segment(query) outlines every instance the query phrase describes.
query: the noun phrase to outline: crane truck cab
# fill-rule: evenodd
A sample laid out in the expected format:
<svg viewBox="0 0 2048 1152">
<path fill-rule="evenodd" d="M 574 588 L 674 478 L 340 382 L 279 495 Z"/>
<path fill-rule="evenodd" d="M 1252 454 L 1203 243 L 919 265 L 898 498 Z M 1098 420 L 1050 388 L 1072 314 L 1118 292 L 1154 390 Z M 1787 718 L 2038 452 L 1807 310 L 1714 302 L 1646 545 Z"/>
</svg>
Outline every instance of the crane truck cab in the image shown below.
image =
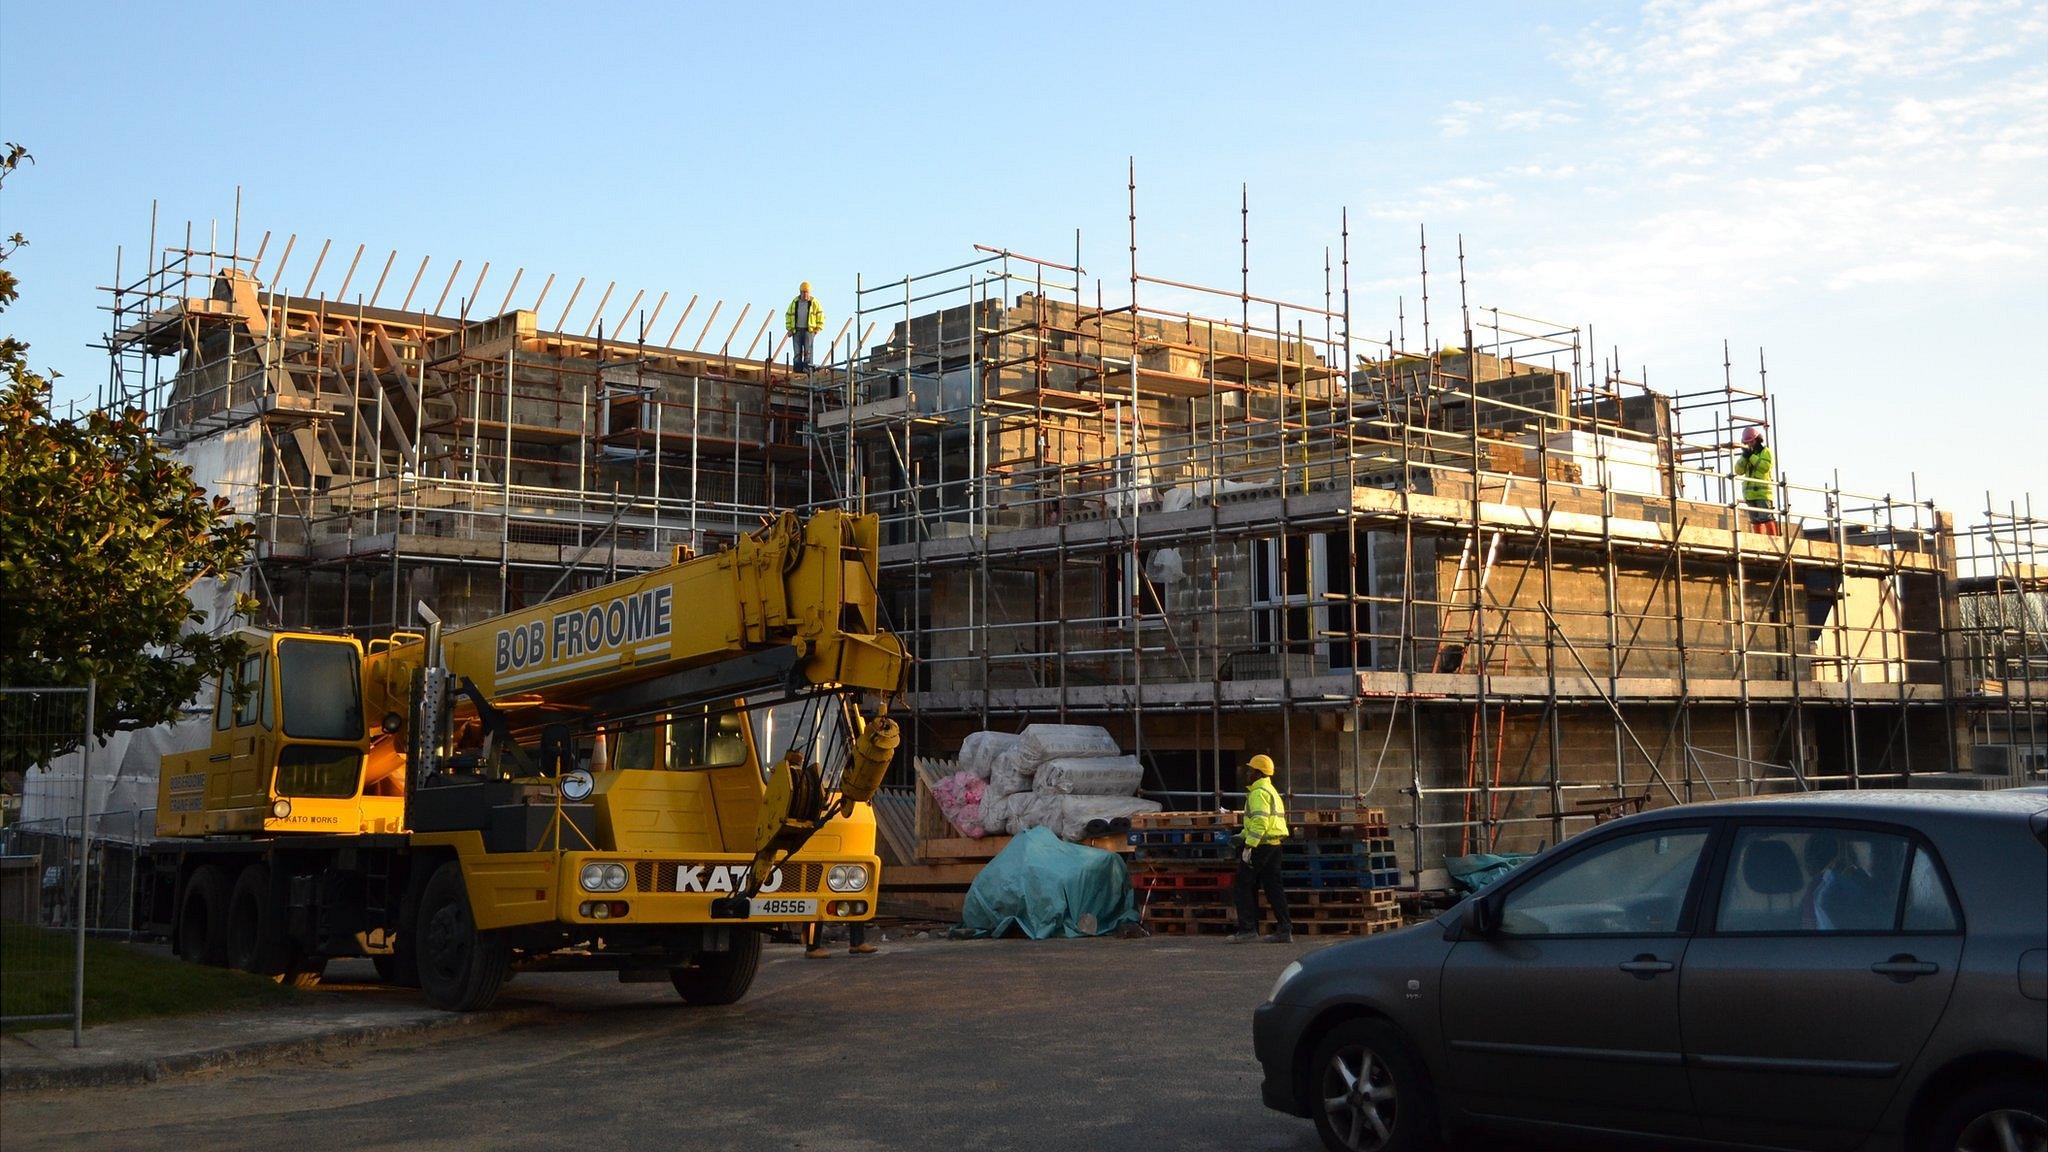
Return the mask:
<svg viewBox="0 0 2048 1152">
<path fill-rule="evenodd" d="M 871 807 L 899 737 L 886 703 L 902 684 L 903 646 L 877 623 L 875 518 L 826 510 L 803 522 L 788 513 L 724 550 L 446 632 L 424 605 L 428 629 L 371 641 L 291 631 L 245 633 L 248 654 L 217 689 L 210 746 L 163 759 L 157 833 L 139 875 L 139 913 L 187 959 L 310 982 L 332 957 L 369 955 L 389 981 L 419 986 L 433 1003 L 455 1011 L 483 1008 L 520 968 L 616 969 L 624 980 L 668 980 L 689 1003 L 728 1003 L 744 995 L 759 961 L 762 933 L 773 926 L 872 918 L 881 875 Z"/>
</svg>

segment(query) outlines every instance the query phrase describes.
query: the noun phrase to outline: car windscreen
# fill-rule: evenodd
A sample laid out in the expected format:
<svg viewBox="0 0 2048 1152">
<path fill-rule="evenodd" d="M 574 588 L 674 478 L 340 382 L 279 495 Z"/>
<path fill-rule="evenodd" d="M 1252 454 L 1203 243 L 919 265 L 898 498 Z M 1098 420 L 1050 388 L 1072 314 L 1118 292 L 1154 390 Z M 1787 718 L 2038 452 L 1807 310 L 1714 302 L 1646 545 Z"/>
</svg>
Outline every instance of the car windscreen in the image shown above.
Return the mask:
<svg viewBox="0 0 2048 1152">
<path fill-rule="evenodd" d="M 358 680 L 358 657 L 353 644 L 310 640 L 286 640 L 279 643 L 278 655 L 285 736 L 304 739 L 356 740 L 365 735 Z"/>
</svg>

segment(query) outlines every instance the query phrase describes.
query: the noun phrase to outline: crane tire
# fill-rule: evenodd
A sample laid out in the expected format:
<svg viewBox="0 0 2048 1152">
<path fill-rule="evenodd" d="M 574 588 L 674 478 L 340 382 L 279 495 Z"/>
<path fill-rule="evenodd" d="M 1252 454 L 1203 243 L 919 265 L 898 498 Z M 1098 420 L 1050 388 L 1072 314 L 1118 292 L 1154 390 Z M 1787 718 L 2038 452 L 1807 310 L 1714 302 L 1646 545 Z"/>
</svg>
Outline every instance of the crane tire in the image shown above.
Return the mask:
<svg viewBox="0 0 2048 1152">
<path fill-rule="evenodd" d="M 510 949 L 496 933 L 479 930 L 475 925 L 460 865 L 452 860 L 440 866 L 428 882 L 420 898 L 414 953 L 421 987 L 430 1003 L 447 1011 L 468 1012 L 485 1009 L 494 1001 L 510 970 Z"/>
<path fill-rule="evenodd" d="M 187 879 L 178 919 L 178 953 L 187 961 L 214 966 L 225 966 L 228 959 L 229 942 L 227 929 L 230 888 L 226 874 L 218 865 L 204 864 L 195 869 Z"/>
<path fill-rule="evenodd" d="M 692 965 L 671 969 L 671 980 L 677 992 L 686 1003 L 695 1006 L 727 1005 L 740 1000 L 748 990 L 758 970 L 762 949 L 762 933 L 749 929 L 736 929 L 729 951 L 700 953 Z"/>
</svg>

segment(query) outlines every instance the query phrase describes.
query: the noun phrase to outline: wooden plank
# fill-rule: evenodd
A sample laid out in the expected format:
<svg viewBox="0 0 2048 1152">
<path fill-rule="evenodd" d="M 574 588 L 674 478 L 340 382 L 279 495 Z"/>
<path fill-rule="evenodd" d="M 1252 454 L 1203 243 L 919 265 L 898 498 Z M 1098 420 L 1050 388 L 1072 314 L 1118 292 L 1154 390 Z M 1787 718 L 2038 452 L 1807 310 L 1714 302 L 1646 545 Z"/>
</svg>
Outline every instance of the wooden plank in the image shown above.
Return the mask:
<svg viewBox="0 0 2048 1152">
<path fill-rule="evenodd" d="M 883 916 L 927 920 L 956 921 L 960 919 L 964 906 L 965 892 L 928 891 L 896 892 L 885 887 L 879 897 L 878 913 Z"/>
<path fill-rule="evenodd" d="M 884 893 L 894 886 L 907 888 L 971 884 L 984 865 L 985 860 L 958 863 L 909 865 L 883 870 L 881 884 Z"/>
<path fill-rule="evenodd" d="M 890 788 L 878 793 L 872 805 L 881 842 L 883 864 L 887 867 L 918 863 L 917 848 L 914 827 L 915 797 L 909 790 Z"/>
<path fill-rule="evenodd" d="M 920 841 L 920 853 L 925 860 L 984 860 L 992 858 L 1006 847 L 1013 837 L 1006 835 L 994 835 L 981 838 L 972 838 L 960 836 L 930 838 Z"/>
</svg>

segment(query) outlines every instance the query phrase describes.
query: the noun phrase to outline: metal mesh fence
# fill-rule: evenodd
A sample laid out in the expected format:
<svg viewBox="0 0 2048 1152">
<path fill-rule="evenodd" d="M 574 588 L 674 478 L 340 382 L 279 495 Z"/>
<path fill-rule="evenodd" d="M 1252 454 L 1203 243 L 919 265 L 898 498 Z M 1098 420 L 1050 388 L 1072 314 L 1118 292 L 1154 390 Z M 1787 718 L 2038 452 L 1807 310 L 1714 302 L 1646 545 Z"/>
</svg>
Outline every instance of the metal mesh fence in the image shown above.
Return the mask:
<svg viewBox="0 0 2048 1152">
<path fill-rule="evenodd" d="M 108 888 L 94 868 L 90 804 L 90 740 L 95 701 L 92 687 L 78 688 L 0 688 L 0 772 L 17 798 L 34 794 L 40 811 L 74 811 L 76 816 L 12 825 L 0 831 L 0 1025 L 70 1020 L 76 1043 L 81 1023 L 84 931 L 93 916 L 94 890 L 99 889 L 100 914 L 105 914 Z M 122 893 L 115 901 L 124 908 L 130 898 Z M 126 852 L 132 877 L 133 846 Z"/>
</svg>

